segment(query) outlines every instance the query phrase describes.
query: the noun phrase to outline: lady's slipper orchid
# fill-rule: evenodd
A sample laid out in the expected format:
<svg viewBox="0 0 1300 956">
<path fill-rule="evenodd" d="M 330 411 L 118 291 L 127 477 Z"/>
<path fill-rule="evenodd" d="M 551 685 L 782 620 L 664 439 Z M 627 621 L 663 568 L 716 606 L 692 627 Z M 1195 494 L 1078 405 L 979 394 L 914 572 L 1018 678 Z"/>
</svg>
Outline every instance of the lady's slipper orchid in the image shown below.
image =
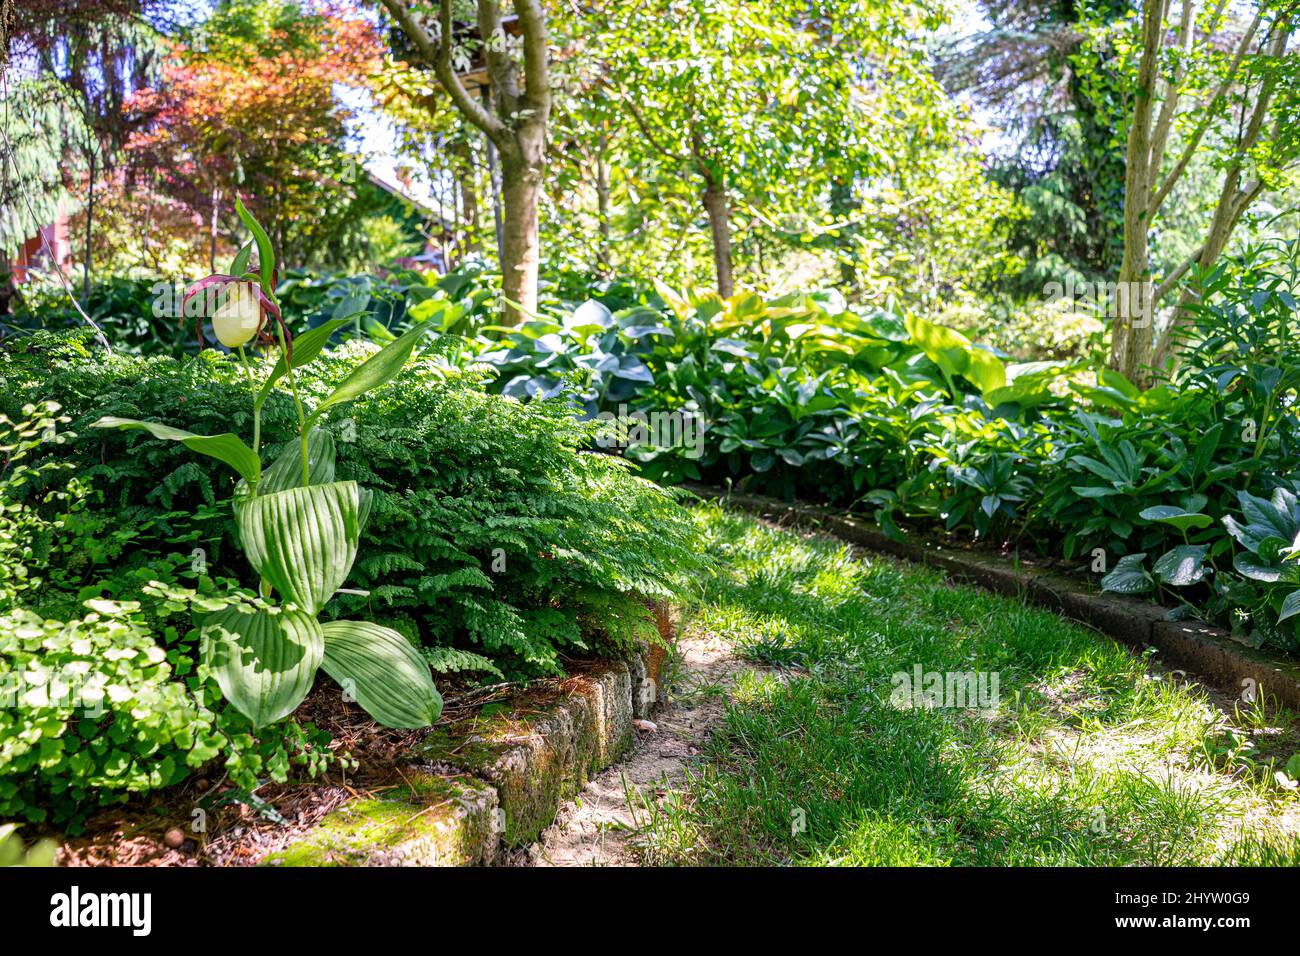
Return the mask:
<svg viewBox="0 0 1300 956">
<path fill-rule="evenodd" d="M 269 319 L 273 319 L 282 329 L 287 350 L 291 350 L 290 338 L 284 326 L 278 306 L 256 282 L 224 274 L 213 274 L 194 284 L 186 291 L 183 302 L 184 315 L 198 317 L 198 337 L 202 345 L 202 318 L 211 320 L 215 335 L 222 345 L 232 349 L 240 347 L 257 337 L 265 347 L 272 347 L 276 342 Z"/>
<path fill-rule="evenodd" d="M 262 323 L 262 309 L 253 291 L 257 287 L 251 283 L 242 282 L 226 285 L 219 294 L 220 303 L 211 317 L 215 336 L 227 348 L 235 349 L 249 342 L 257 333 Z"/>
</svg>

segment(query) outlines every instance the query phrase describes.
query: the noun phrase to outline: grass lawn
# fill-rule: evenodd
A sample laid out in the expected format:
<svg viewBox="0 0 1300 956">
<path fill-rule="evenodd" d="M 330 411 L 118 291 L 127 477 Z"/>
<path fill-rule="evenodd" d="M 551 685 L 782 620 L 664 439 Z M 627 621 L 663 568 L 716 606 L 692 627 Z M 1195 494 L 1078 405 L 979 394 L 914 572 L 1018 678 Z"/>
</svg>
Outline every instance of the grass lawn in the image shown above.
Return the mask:
<svg viewBox="0 0 1300 956">
<path fill-rule="evenodd" d="M 1019 865 L 1300 864 L 1300 797 L 1275 770 L 1300 748 L 1293 715 L 1213 696 L 1196 684 L 1183 684 L 1105 637 L 1048 612 L 974 588 L 953 586 L 934 570 L 856 553 L 838 542 L 770 529 L 752 518 L 709 506 L 698 510 L 719 570 L 688 619 L 689 632 L 719 635 L 748 663 L 732 686 L 687 686 L 678 696 L 729 693 L 726 718 L 685 788 L 642 805 L 647 862 L 709 864 Z M 981 672 L 999 677 L 997 706 L 930 708 L 898 700 L 899 674 L 913 675 L 918 664 L 922 672 Z"/>
</svg>

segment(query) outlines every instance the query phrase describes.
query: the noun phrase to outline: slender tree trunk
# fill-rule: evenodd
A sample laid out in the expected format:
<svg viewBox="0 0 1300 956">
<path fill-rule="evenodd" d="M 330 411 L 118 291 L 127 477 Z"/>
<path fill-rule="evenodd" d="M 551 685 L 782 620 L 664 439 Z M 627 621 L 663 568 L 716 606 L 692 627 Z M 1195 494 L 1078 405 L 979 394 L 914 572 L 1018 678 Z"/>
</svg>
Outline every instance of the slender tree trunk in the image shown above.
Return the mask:
<svg viewBox="0 0 1300 956">
<path fill-rule="evenodd" d="M 209 255 L 209 273 L 216 273 L 216 268 L 215 260 L 218 238 L 219 206 L 221 193 L 219 188 L 214 184 L 211 195 L 211 201 Z"/>
<path fill-rule="evenodd" d="M 464 167 L 459 180 L 464 234 L 461 245 L 463 255 L 480 251 L 479 231 L 480 227 L 478 194 L 472 152 L 468 143 L 462 143 L 459 152 Z"/>
<path fill-rule="evenodd" d="M 537 284 L 540 259 L 538 210 L 543 177 L 540 149 L 531 162 L 515 157 L 502 157 L 502 189 L 503 225 L 501 237 L 501 262 L 503 293 L 506 300 L 505 324 L 514 326 L 537 312 Z"/>
<path fill-rule="evenodd" d="M 715 183 L 710 182 L 702 194 L 702 199 L 709 221 L 718 291 L 722 298 L 728 298 L 734 293 L 733 266 L 728 207 L 725 190 Z"/>
<path fill-rule="evenodd" d="M 598 259 L 601 269 L 608 273 L 611 269 L 610 187 L 610 173 L 606 155 L 608 145 L 606 132 L 602 129 L 598 141 L 596 163 L 596 179 L 595 186 L 597 195 L 599 227 L 601 242 Z"/>
<path fill-rule="evenodd" d="M 0 248 L 0 316 L 7 316 L 11 314 L 10 302 L 14 292 L 14 287 L 9 256 L 4 250 Z"/>
<path fill-rule="evenodd" d="M 857 275 L 854 261 L 853 236 L 856 229 L 852 226 L 846 226 L 836 230 L 833 242 L 836 253 L 841 284 L 849 291 L 857 288 Z M 830 196 L 830 208 L 833 221 L 847 218 L 857 211 L 858 205 L 854 198 L 852 183 L 846 178 L 838 177 L 831 183 Z"/>
<path fill-rule="evenodd" d="M 1118 279 L 1117 313 L 1113 318 L 1109 365 L 1131 381 L 1142 382 L 1146 377 L 1144 367 L 1150 359 L 1153 333 L 1154 305 L 1150 296 L 1149 229 L 1148 205 L 1151 192 L 1151 147 L 1153 112 L 1159 52 L 1163 42 L 1162 23 L 1163 4 L 1158 0 L 1143 0 L 1143 50 L 1139 65 L 1135 99 L 1127 141 L 1123 236 L 1124 246 Z"/>
</svg>

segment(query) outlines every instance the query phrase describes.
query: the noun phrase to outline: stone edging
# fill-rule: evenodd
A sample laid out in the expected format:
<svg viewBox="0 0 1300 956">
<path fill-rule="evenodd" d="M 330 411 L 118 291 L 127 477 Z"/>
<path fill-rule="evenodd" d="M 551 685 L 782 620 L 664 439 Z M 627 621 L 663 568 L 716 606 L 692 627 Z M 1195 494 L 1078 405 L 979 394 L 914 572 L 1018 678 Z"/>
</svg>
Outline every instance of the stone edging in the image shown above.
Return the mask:
<svg viewBox="0 0 1300 956">
<path fill-rule="evenodd" d="M 1088 625 L 1140 651 L 1155 646 L 1167 666 L 1181 668 L 1234 695 L 1241 692 L 1245 680 L 1253 680 L 1258 688 L 1289 708 L 1300 709 L 1300 665 L 1296 661 L 1239 643 L 1222 629 L 1195 622 L 1168 622 L 1165 608 L 1133 598 L 1097 592 L 1090 584 L 1066 575 L 984 553 L 959 550 L 922 538 L 897 541 L 862 521 L 809 505 L 791 504 L 760 496 L 737 494 L 692 484 L 687 488 L 702 497 L 716 499 L 758 515 L 784 519 L 802 527 L 824 531 L 864 548 L 942 569 L 951 578 L 970 581 L 1002 594 L 1023 597 Z"/>
<path fill-rule="evenodd" d="M 481 716 L 435 729 L 412 753 L 413 767 L 403 774 L 404 786 L 385 790 L 378 796 L 354 800 L 326 815 L 308 831 L 260 862 L 266 866 L 419 866 L 493 864 L 504 849 L 530 844 L 553 820 L 562 802 L 580 791 L 588 779 L 623 756 L 633 744 L 633 717 L 645 715 L 643 662 L 606 661 L 584 667 L 549 691 L 523 691 L 502 715 Z"/>
</svg>

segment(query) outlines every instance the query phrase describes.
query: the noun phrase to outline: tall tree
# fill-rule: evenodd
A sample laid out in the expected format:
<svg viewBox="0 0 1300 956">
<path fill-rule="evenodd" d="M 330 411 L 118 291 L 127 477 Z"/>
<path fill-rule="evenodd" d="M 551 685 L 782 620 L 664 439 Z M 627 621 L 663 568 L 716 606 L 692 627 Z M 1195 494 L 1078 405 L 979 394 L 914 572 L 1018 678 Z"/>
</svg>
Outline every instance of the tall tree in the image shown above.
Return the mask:
<svg viewBox="0 0 1300 956">
<path fill-rule="evenodd" d="M 165 65 L 160 83 L 135 93 L 127 107 L 142 127 L 129 144 L 138 165 L 161 173 L 163 192 L 185 203 L 210 229 L 210 255 L 223 232 L 222 211 L 231 207 L 233 189 L 242 189 L 251 208 L 268 227 L 280 260 L 305 265 L 338 238 L 354 196 L 355 160 L 344 152 L 346 110 L 335 99 L 333 88 L 336 82 L 362 83 L 378 59 L 379 43 L 371 24 L 363 18 L 309 11 L 292 2 L 253 3 L 248 0 L 226 0 L 187 46 L 176 46 Z"/>
<path fill-rule="evenodd" d="M 1300 146 L 1294 122 L 1300 93 L 1300 62 L 1288 50 L 1299 5 L 1293 0 L 1263 0 L 1252 7 L 1248 24 L 1233 25 L 1228 4 L 1214 1 L 1203 10 L 1196 0 L 1184 0 L 1175 12 L 1161 0 L 1144 0 L 1137 26 L 1135 79 L 1127 135 L 1123 236 L 1124 253 L 1119 272 L 1120 308 L 1112 329 L 1109 365 L 1136 382 L 1148 383 L 1176 352 L 1182 331 L 1189 319 L 1187 291 L 1164 333 L 1156 335 L 1155 314 L 1160 303 L 1192 268 L 1207 269 L 1219 258 L 1246 210 L 1267 188 L 1277 188 L 1293 176 Z M 1220 187 L 1199 246 L 1184 262 L 1156 281 L 1150 264 L 1150 237 L 1166 200 L 1202 150 L 1213 154 L 1221 171 Z"/>
<path fill-rule="evenodd" d="M 505 30 L 501 6 L 496 0 L 476 0 L 477 34 L 467 38 L 459 50 L 451 0 L 439 0 L 437 23 L 428 23 L 410 0 L 380 0 L 425 64 L 432 66 L 439 83 L 464 118 L 484 133 L 500 158 L 502 225 L 500 252 L 506 324 L 516 324 L 536 309 L 540 251 L 538 210 L 545 176 L 548 122 L 552 106 L 548 19 L 539 0 L 512 0 L 521 39 L 519 56 L 515 55 Z M 481 103 L 468 91 L 457 70 L 480 52 L 485 62 L 489 93 L 488 104 Z"/>
<path fill-rule="evenodd" d="M 924 53 L 915 36 L 918 25 L 936 16 L 925 4 L 874 2 L 870 0 L 795 0 L 758 4 L 734 0 L 651 0 L 639 4 L 605 3 L 587 11 L 605 69 L 605 85 L 630 117 L 644 154 L 696 184 L 699 205 L 709 228 L 718 292 L 727 297 L 735 290 L 733 224 L 738 209 L 753 219 L 753 208 L 784 200 L 824 208 L 834 179 L 840 182 L 839 203 L 850 206 L 843 189 L 880 159 L 869 132 L 874 119 L 887 119 L 874 109 L 893 76 L 916 69 Z"/>
</svg>

